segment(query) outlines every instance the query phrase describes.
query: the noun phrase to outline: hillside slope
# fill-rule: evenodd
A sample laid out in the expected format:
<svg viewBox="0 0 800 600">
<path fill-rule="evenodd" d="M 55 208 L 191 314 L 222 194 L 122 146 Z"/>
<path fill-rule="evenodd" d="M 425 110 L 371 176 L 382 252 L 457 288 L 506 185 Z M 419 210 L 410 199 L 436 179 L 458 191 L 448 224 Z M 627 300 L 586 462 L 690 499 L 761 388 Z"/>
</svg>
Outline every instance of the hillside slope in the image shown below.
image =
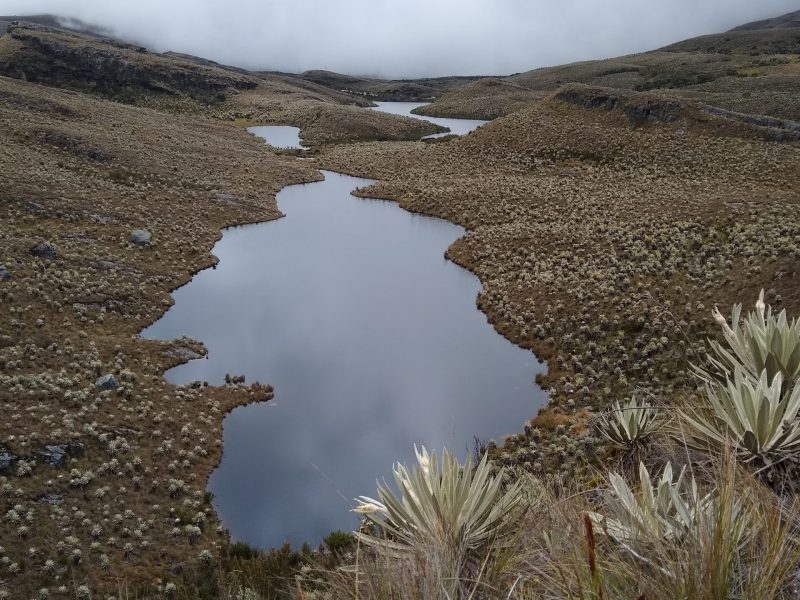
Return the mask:
<svg viewBox="0 0 800 600">
<path fill-rule="evenodd" d="M 443 130 L 433 124 L 415 119 L 356 109 L 371 104 L 366 99 L 320 85 L 297 76 L 253 73 L 196 57 L 174 53 L 157 54 L 137 46 L 53 27 L 22 22 L 10 26 L 8 33 L 0 38 L 0 75 L 74 90 L 121 102 L 187 114 L 203 114 L 221 119 L 262 124 L 287 123 L 303 127 L 305 142 L 312 145 L 331 141 L 414 139 Z"/>
<path fill-rule="evenodd" d="M 536 92 L 552 92 L 564 84 L 577 83 L 635 91 L 669 90 L 676 95 L 697 100 L 728 110 L 800 121 L 800 33 L 796 12 L 775 19 L 749 24 L 728 32 L 703 36 L 680 42 L 649 52 L 609 59 L 588 61 L 537 69 L 501 79 L 505 83 Z M 497 114 L 507 114 L 525 105 L 517 88 L 497 86 L 491 99 L 486 90 L 477 87 L 459 89 L 443 96 L 426 109 L 432 115 L 458 115 L 478 118 L 486 113 L 486 106 L 493 105 Z"/>
<path fill-rule="evenodd" d="M 786 28 L 796 28 L 800 27 L 800 9 L 774 18 L 756 21 L 741 25 L 730 30 L 731 32 L 753 30 L 775 29 Z"/>
</svg>

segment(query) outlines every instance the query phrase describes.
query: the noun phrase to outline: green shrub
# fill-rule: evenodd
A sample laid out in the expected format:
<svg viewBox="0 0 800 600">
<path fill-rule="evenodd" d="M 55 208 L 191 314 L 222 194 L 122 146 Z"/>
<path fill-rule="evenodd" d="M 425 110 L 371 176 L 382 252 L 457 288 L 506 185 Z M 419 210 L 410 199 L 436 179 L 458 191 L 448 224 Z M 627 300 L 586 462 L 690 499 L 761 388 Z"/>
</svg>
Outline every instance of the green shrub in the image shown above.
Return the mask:
<svg viewBox="0 0 800 600">
<path fill-rule="evenodd" d="M 256 558 L 261 552 L 261 551 L 251 546 L 245 542 L 236 542 L 229 545 L 227 549 L 229 558 L 249 560 Z"/>
<path fill-rule="evenodd" d="M 356 541 L 355 537 L 351 532 L 333 531 L 325 537 L 323 541 L 332 554 L 341 554 L 351 550 L 355 547 Z"/>
</svg>

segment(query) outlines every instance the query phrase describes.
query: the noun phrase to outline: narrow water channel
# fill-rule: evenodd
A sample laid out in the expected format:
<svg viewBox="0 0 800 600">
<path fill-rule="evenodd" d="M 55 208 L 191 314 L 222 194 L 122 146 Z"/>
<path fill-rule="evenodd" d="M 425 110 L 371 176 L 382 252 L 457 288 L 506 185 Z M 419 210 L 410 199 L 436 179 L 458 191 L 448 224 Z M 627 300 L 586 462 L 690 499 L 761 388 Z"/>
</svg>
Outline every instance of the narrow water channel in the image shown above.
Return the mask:
<svg viewBox="0 0 800 600">
<path fill-rule="evenodd" d="M 226 373 L 246 375 L 248 381 L 270 382 L 275 388 L 275 400 L 235 409 L 224 421 L 224 457 L 208 483 L 218 513 L 234 539 L 262 547 L 309 542 L 316 545 L 330 530 L 353 530 L 359 521 L 350 511 L 355 495 L 374 495 L 376 478 L 390 478 L 393 461 L 413 461 L 413 443 L 440 450 L 444 445 L 465 457 L 476 435 L 483 440 L 517 432 L 547 399 L 533 381 L 541 367 L 533 354 L 515 346 L 497 334 L 474 304 L 481 285 L 475 276 L 444 258 L 444 250 L 465 231 L 449 222 L 408 213 L 392 202 L 358 199 L 350 193 L 371 181 L 324 171 L 324 182 L 287 187 L 278 196 L 279 207 L 286 217 L 273 222 L 228 229 L 213 250 L 220 260 L 217 268 L 203 271 L 174 293 L 175 305 L 142 335 L 148 338 L 170 339 L 185 335 L 204 341 L 209 356 L 169 370 L 166 377 L 174 384 L 202 380 L 221 385 Z"/>
<path fill-rule="evenodd" d="M 372 109 L 379 111 L 428 121 L 441 126 L 448 128 L 448 132 L 433 134 L 423 139 L 429 139 L 453 135 L 463 136 L 469 133 L 489 121 L 479 120 L 444 118 L 432 117 L 414 114 L 412 111 L 425 105 L 428 103 L 400 102 L 375 102 L 376 106 Z"/>
<path fill-rule="evenodd" d="M 448 128 L 447 132 L 430 135 L 422 139 L 430 139 L 453 135 L 463 136 L 474 130 L 488 121 L 431 117 L 414 114 L 412 111 L 428 103 L 402 102 L 375 102 L 375 106 L 371 110 L 429 121 L 441 126 Z M 267 144 L 276 148 L 303 149 L 305 148 L 300 139 L 301 130 L 297 127 L 282 125 L 270 125 L 268 126 L 256 126 L 248 128 L 249 132 L 264 139 Z"/>
</svg>

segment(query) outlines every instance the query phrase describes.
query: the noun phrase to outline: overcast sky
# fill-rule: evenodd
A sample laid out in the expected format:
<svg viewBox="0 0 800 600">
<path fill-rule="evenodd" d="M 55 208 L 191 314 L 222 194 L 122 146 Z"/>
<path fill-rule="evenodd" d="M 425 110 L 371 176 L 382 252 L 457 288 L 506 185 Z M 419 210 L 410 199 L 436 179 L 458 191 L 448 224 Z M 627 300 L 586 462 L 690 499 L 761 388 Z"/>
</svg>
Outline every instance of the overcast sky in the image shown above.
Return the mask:
<svg viewBox="0 0 800 600">
<path fill-rule="evenodd" d="M 175 50 L 249 68 L 298 72 L 310 69 L 325 69 L 354 74 L 390 76 L 422 76 L 456 74 L 505 74 L 584 59 L 611 57 L 649 49 L 697 35 L 722 31 L 751 20 L 765 18 L 800 9 L 799 0 L 245 0 L 0 0 L 0 14 L 32 14 L 46 12 L 73 17 L 109 28 L 119 36 L 160 51 Z"/>
</svg>

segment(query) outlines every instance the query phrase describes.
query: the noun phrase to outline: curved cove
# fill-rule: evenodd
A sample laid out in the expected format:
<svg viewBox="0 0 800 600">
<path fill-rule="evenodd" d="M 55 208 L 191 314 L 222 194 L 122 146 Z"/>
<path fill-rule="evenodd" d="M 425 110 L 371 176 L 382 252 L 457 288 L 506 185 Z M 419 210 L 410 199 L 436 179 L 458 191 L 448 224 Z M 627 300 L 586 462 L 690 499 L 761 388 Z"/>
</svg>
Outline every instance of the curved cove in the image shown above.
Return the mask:
<svg viewBox="0 0 800 600">
<path fill-rule="evenodd" d="M 350 511 L 358 494 L 374 495 L 376 478 L 390 478 L 393 461 L 413 461 L 413 443 L 439 450 L 445 445 L 465 457 L 475 437 L 486 439 L 516 432 L 547 398 L 533 380 L 542 367 L 534 356 L 498 335 L 474 304 L 481 285 L 475 276 L 444 258 L 444 250 L 465 231 L 445 221 L 409 213 L 395 203 L 355 198 L 350 192 L 373 182 L 326 171 L 324 182 L 287 187 L 277 198 L 285 219 L 226 230 L 213 251 L 220 259 L 216 268 L 203 271 L 175 293 L 175 305 L 142 336 L 169 340 L 186 334 L 206 343 L 209 356 L 171 369 L 166 376 L 174 384 L 202 380 L 221 385 L 226 373 L 247 375 L 247 380 L 274 384 L 275 400 L 237 408 L 224 419 L 224 457 L 208 482 L 218 513 L 234 538 L 260 547 L 319 542 L 329 531 L 356 529 L 359 520 Z"/>
<path fill-rule="evenodd" d="M 421 120 L 425 120 L 444 127 L 449 128 L 448 132 L 440 133 L 427 136 L 422 139 L 430 139 L 453 135 L 464 136 L 489 121 L 479 120 L 446 118 L 432 117 L 414 114 L 412 111 L 429 103 L 401 102 L 375 102 L 376 106 L 371 108 L 374 110 L 409 117 Z"/>
</svg>

